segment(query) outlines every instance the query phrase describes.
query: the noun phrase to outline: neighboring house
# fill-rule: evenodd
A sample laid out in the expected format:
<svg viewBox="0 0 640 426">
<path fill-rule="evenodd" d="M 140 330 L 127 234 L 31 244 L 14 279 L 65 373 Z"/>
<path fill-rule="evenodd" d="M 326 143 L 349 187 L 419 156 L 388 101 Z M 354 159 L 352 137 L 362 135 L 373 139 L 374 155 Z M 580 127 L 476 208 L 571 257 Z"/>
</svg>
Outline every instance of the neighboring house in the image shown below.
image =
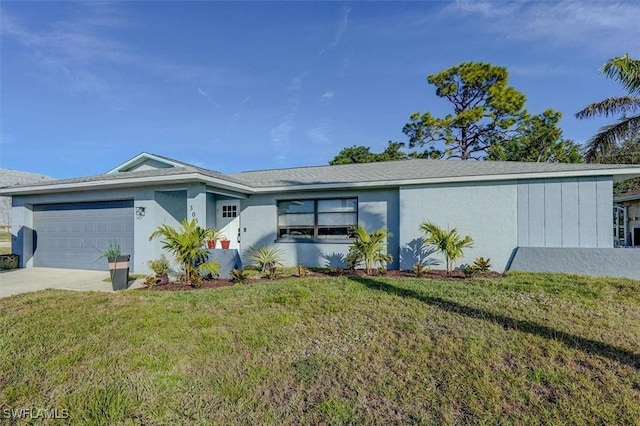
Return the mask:
<svg viewBox="0 0 640 426">
<path fill-rule="evenodd" d="M 359 223 L 370 230 L 386 227 L 392 234 L 388 241 L 388 252 L 394 256 L 390 268 L 410 269 L 415 262 L 431 262 L 439 257 L 421 243 L 420 223 L 429 220 L 443 227 L 456 227 L 461 235 L 471 235 L 474 245 L 457 264 L 471 263 L 477 257 L 491 258 L 494 269 L 501 271 L 516 263 L 520 269 L 535 269 L 548 253 L 564 267 L 585 273 L 577 263 L 563 259 L 577 258 L 589 265 L 597 257 L 614 250 L 611 217 L 613 183 L 640 175 L 640 167 L 624 165 L 533 163 L 412 159 L 394 162 L 308 167 L 223 174 L 153 154 L 142 153 L 102 175 L 38 183 L 0 190 L 0 194 L 13 196 L 13 252 L 20 255 L 23 267 L 35 266 L 104 269 L 107 262 L 96 260 L 112 239 L 132 256 L 132 270 L 139 273 L 148 272 L 147 261 L 162 255 L 161 242 L 148 240 L 150 235 L 161 223 L 176 227 L 183 218 L 196 219 L 202 226 L 221 228 L 245 261 L 248 248 L 274 244 L 284 252 L 286 265 L 345 267 L 352 226 Z"/>
<path fill-rule="evenodd" d="M 4 169 L 0 169 L 0 188 L 37 182 L 45 180 L 51 180 L 52 178 L 43 175 Z M 7 227 L 11 224 L 11 197 L 0 196 L 0 228 Z"/>
<path fill-rule="evenodd" d="M 614 236 L 615 244 L 622 246 L 627 246 L 640 247 L 640 189 L 620 194 L 614 197 Z"/>
</svg>

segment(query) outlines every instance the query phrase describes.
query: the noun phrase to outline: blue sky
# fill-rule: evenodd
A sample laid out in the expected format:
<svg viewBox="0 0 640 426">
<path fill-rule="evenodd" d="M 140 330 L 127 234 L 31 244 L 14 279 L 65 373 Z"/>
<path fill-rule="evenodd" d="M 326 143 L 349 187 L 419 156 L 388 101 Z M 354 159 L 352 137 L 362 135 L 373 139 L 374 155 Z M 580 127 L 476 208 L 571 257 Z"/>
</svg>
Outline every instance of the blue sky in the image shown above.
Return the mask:
<svg viewBox="0 0 640 426">
<path fill-rule="evenodd" d="M 325 164 L 346 146 L 365 145 L 380 152 L 390 140 L 407 141 L 401 130 L 413 111 L 447 114 L 448 104 L 437 97 L 425 77 L 465 61 L 484 61 L 507 67 L 511 85 L 527 96 L 527 110 L 536 114 L 549 107 L 562 111 L 564 136 L 583 144 L 606 120 L 577 121 L 572 115 L 592 101 L 625 93 L 619 85 L 599 74 L 599 68 L 607 59 L 626 53 L 640 58 L 640 3 L 632 2 L 300 2 L 5 2 L 0 3 L 1 69 L 0 167 L 40 173 L 60 178 L 102 173 L 145 150 L 223 172 Z"/>
</svg>

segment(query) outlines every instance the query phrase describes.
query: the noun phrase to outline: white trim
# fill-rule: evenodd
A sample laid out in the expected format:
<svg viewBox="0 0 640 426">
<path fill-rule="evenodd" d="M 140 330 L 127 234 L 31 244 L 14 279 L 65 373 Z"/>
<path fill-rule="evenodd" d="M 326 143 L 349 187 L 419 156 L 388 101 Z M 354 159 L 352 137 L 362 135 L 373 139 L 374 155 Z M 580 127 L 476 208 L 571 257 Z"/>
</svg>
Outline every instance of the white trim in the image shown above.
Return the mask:
<svg viewBox="0 0 640 426">
<path fill-rule="evenodd" d="M 153 154 L 143 152 L 129 160 L 125 162 L 106 172 L 106 174 L 112 174 L 120 172 L 120 170 L 132 167 L 143 159 L 149 159 L 153 160 L 169 165 L 173 167 L 182 167 L 185 165 L 163 158 L 161 158 Z"/>
<path fill-rule="evenodd" d="M 206 192 L 209 193 L 231 197 L 235 199 L 245 199 L 249 197 L 247 196 L 249 195 L 236 192 L 230 192 L 222 190 L 218 190 L 217 188 L 213 189 L 211 188 L 207 188 Z"/>
</svg>

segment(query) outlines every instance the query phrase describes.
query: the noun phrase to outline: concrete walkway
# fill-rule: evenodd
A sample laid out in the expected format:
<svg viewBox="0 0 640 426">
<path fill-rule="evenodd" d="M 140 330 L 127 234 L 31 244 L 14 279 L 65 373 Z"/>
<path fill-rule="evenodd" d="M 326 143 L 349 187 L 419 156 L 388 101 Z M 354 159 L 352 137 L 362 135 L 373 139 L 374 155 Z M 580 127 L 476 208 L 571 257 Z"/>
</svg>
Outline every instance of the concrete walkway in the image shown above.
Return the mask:
<svg viewBox="0 0 640 426">
<path fill-rule="evenodd" d="M 59 289 L 79 291 L 95 291 L 112 292 L 111 283 L 103 280 L 109 277 L 109 271 L 98 271 L 86 270 L 31 267 L 33 268 L 18 269 L 6 271 L 0 271 L 0 297 L 6 297 L 17 294 L 52 288 L 53 289 Z M 128 288 L 133 288 L 140 287 L 136 283 Z"/>
</svg>

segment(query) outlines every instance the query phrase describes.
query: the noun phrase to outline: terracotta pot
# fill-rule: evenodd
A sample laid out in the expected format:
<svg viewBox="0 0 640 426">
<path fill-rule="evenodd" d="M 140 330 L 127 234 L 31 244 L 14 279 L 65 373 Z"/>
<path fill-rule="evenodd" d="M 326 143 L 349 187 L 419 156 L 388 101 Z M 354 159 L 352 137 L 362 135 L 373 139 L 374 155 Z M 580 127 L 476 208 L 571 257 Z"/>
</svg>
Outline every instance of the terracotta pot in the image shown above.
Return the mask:
<svg viewBox="0 0 640 426">
<path fill-rule="evenodd" d="M 215 240 L 208 240 L 207 243 L 208 248 L 211 249 L 215 249 L 217 241 Z"/>
<path fill-rule="evenodd" d="M 222 240 L 221 243 L 222 248 L 225 249 L 229 249 L 230 244 L 230 240 Z"/>
</svg>

